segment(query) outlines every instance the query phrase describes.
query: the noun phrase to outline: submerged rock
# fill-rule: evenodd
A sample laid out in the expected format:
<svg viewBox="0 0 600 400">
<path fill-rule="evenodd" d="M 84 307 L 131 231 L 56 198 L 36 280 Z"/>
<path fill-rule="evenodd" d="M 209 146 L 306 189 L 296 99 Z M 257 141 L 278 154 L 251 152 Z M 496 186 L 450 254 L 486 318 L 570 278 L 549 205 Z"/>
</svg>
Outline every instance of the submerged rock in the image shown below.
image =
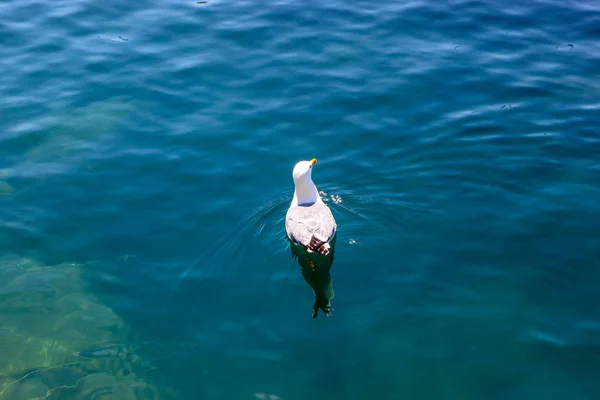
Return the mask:
<svg viewBox="0 0 600 400">
<path fill-rule="evenodd" d="M 147 381 L 146 372 L 150 369 L 147 363 L 134 353 L 134 347 L 126 344 L 130 333 L 128 325 L 111 309 L 82 289 L 82 267 L 71 264 L 48 266 L 31 259 L 15 256 L 6 256 L 0 259 L 0 364 L 0 400 L 42 399 L 136 399 L 159 399 L 158 390 Z"/>
</svg>

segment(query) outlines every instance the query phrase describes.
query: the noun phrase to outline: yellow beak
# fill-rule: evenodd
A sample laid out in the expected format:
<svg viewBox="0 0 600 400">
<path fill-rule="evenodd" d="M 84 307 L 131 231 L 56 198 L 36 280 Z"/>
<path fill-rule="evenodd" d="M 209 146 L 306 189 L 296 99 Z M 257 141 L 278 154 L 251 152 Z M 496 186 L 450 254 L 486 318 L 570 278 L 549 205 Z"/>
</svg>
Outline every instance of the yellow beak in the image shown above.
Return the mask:
<svg viewBox="0 0 600 400">
<path fill-rule="evenodd" d="M 315 164 L 316 164 L 317 160 L 318 159 L 314 158 L 310 160 L 311 164 L 311 166 Z"/>
</svg>

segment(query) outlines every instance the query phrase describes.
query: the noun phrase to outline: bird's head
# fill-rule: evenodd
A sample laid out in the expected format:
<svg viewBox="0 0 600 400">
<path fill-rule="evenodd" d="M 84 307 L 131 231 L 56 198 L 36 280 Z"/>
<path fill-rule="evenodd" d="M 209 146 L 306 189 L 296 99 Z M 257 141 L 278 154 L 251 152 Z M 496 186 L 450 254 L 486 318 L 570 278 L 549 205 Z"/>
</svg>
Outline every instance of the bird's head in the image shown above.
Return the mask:
<svg viewBox="0 0 600 400">
<path fill-rule="evenodd" d="M 314 158 L 309 161 L 300 161 L 294 166 L 293 173 L 293 178 L 295 182 L 303 181 L 307 179 L 311 180 L 312 167 L 316 164 L 317 160 Z"/>
</svg>

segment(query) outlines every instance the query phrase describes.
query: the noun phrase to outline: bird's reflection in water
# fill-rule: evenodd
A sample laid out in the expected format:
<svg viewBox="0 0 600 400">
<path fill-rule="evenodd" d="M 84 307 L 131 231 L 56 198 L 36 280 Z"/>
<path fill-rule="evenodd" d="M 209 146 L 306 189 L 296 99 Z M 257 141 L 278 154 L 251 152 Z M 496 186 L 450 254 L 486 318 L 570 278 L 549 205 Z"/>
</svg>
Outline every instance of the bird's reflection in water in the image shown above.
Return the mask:
<svg viewBox="0 0 600 400">
<path fill-rule="evenodd" d="M 324 312 L 326 316 L 331 316 L 332 309 L 331 302 L 334 296 L 330 271 L 333 264 L 335 252 L 335 243 L 338 235 L 336 235 L 329 243 L 330 247 L 328 255 L 323 255 L 317 252 L 308 252 L 300 245 L 288 239 L 290 243 L 290 248 L 293 259 L 300 265 L 303 278 L 313 290 L 315 297 L 315 301 L 313 306 L 312 317 L 316 318 L 320 309 Z"/>
</svg>

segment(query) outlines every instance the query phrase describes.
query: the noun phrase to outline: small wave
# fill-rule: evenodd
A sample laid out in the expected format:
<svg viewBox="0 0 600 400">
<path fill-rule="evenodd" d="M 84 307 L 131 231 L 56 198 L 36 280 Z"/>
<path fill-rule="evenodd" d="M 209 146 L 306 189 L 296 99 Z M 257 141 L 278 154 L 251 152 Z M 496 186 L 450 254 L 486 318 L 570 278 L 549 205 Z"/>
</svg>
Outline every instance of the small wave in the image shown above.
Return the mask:
<svg viewBox="0 0 600 400">
<path fill-rule="evenodd" d="M 276 196 L 257 201 L 259 205 L 252 208 L 243 215 L 239 223 L 226 235 L 219 240 L 214 246 L 198 257 L 194 263 L 180 274 L 180 285 L 192 274 L 197 274 L 202 269 L 201 275 L 205 277 L 226 277 L 240 272 L 230 268 L 223 268 L 222 263 L 214 262 L 227 255 L 242 257 L 247 251 L 250 246 L 262 246 L 272 249 L 279 242 L 283 242 L 285 235 L 284 227 L 282 223 L 284 218 L 284 207 L 290 200 L 289 193 Z M 280 226 L 274 230 L 267 232 L 266 228 L 270 226 Z M 262 244 L 250 238 L 252 237 L 264 240 Z M 236 265 L 236 263 L 227 262 L 229 266 Z M 274 220 L 279 213 L 283 215 Z M 237 263 L 239 265 L 244 263 Z"/>
</svg>

